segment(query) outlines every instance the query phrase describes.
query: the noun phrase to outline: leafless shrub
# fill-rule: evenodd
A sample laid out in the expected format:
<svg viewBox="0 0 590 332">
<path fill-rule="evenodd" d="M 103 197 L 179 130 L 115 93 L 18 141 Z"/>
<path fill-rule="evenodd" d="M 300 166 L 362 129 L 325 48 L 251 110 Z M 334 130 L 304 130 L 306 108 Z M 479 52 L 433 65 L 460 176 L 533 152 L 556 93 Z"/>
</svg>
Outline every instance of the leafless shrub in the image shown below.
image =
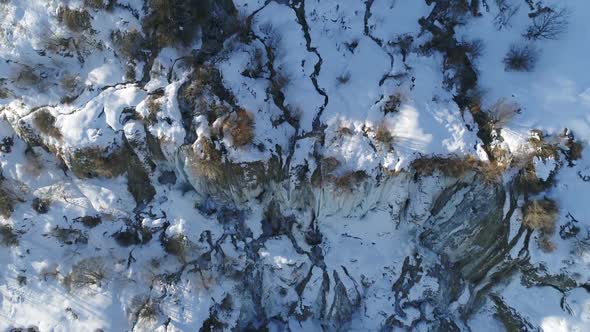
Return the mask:
<svg viewBox="0 0 590 332">
<path fill-rule="evenodd" d="M 69 228 L 63 228 L 58 226 L 52 229 L 50 234 L 57 240 L 61 243 L 66 245 L 81 244 L 87 244 L 88 238 L 83 232 L 77 229 Z"/>
<path fill-rule="evenodd" d="M 91 216 L 89 215 L 90 216 L 86 216 L 75 218 L 74 221 L 76 222 L 80 222 L 85 226 L 91 228 L 93 228 L 97 226 L 101 223 L 102 223 L 102 218 L 98 215 Z"/>
<path fill-rule="evenodd" d="M 0 244 L 1 244 L 7 247 L 17 246 L 19 243 L 18 235 L 15 233 L 11 225 L 5 224 L 1 225 L 0 226 Z M 0 201 L 1 203 L 1 199 L 0 197 Z"/>
<path fill-rule="evenodd" d="M 459 47 L 461 47 L 465 52 L 465 53 L 469 58 L 471 62 L 473 62 L 477 59 L 483 54 L 484 48 L 484 44 L 482 40 L 480 39 L 477 39 L 473 40 L 464 40 L 460 43 Z"/>
<path fill-rule="evenodd" d="M 33 118 L 33 123 L 37 129 L 46 135 L 56 139 L 61 140 L 62 139 L 62 135 L 60 131 L 56 126 L 56 118 L 51 114 L 49 110 L 45 109 L 42 109 L 34 113 Z"/>
<path fill-rule="evenodd" d="M 64 24 L 67 28 L 73 32 L 82 32 L 91 29 L 91 16 L 86 10 L 82 10 L 70 9 L 66 7 L 60 7 L 58 14 L 58 18 L 59 22 Z"/>
<path fill-rule="evenodd" d="M 385 114 L 394 113 L 398 112 L 401 106 L 405 99 L 405 95 L 400 91 L 397 91 L 390 95 L 383 108 L 383 111 Z"/>
<path fill-rule="evenodd" d="M 501 98 L 492 105 L 488 111 L 488 114 L 493 128 L 498 129 L 502 128 L 508 124 L 521 110 L 519 105 L 517 103 L 509 101 L 505 98 Z"/>
<path fill-rule="evenodd" d="M 535 67 L 539 52 L 535 46 L 531 44 L 512 44 L 510 48 L 503 61 L 505 66 L 505 71 L 532 71 Z"/>
<path fill-rule="evenodd" d="M 34 210 L 38 213 L 40 214 L 44 214 L 48 212 L 51 204 L 51 200 L 42 198 L 36 197 L 33 201 L 31 205 Z"/>
<path fill-rule="evenodd" d="M 532 22 L 524 35 L 528 40 L 538 40 L 543 39 L 556 40 L 566 31 L 569 23 L 569 11 L 565 8 L 554 9 L 549 7 L 544 7 L 537 10 L 537 11 L 528 15 L 532 18 Z"/>
<path fill-rule="evenodd" d="M 191 243 L 183 234 L 178 234 L 173 236 L 165 238 L 163 242 L 164 251 L 169 254 L 177 257 L 181 261 L 185 261 L 190 252 L 191 247 Z"/>
<path fill-rule="evenodd" d="M 338 85 L 343 85 L 349 82 L 351 76 L 350 72 L 347 71 L 338 76 L 336 79 Z"/>
<path fill-rule="evenodd" d="M 381 123 L 383 124 L 378 125 L 376 129 L 375 130 L 375 134 L 374 138 L 376 141 L 381 143 L 385 145 L 390 145 L 393 141 L 393 137 L 390 131 L 385 124 L 386 123 Z"/>
<path fill-rule="evenodd" d="M 141 295 L 137 295 L 132 298 L 129 310 L 132 316 L 131 319 L 136 322 L 151 323 L 156 322 L 160 313 L 160 309 L 158 301 L 150 297 Z"/>
<path fill-rule="evenodd" d="M 494 23 L 497 29 L 500 30 L 504 29 L 506 27 L 511 27 L 511 20 L 521 7 L 517 5 L 513 5 L 509 0 L 494 0 L 498 8 L 498 13 L 494 19 Z"/>
<path fill-rule="evenodd" d="M 546 198 L 541 200 L 528 201 L 523 208 L 523 223 L 528 229 L 537 230 L 541 233 L 541 237 L 539 241 L 539 244 L 544 251 L 548 252 L 553 251 L 555 247 L 550 238 L 555 232 L 558 209 L 557 204 L 552 200 Z"/>
<path fill-rule="evenodd" d="M 0 216 L 5 218 L 9 218 L 14 210 L 15 205 L 15 201 L 13 197 L 6 191 L 2 188 L 0 188 Z"/>
<path fill-rule="evenodd" d="M 63 278 L 63 285 L 69 290 L 87 288 L 95 286 L 96 287 L 101 287 L 103 282 L 108 277 L 108 268 L 102 257 L 93 257 L 87 258 L 80 261 L 73 266 L 71 272 Z"/>
</svg>

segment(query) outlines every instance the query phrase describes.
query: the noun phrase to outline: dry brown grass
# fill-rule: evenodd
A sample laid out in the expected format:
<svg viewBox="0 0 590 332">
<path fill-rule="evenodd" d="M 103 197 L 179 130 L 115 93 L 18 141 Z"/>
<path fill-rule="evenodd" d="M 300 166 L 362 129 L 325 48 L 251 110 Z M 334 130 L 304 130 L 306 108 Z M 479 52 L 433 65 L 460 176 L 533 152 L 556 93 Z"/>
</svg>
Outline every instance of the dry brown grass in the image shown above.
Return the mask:
<svg viewBox="0 0 590 332">
<path fill-rule="evenodd" d="M 201 137 L 197 141 L 193 147 L 193 151 L 189 152 L 189 166 L 195 176 L 202 177 L 211 180 L 215 180 L 221 178 L 223 174 L 223 169 L 222 156 L 220 151 L 216 149 L 214 142 L 207 138 Z"/>
<path fill-rule="evenodd" d="M 532 230 L 536 230 L 540 232 L 541 236 L 538 243 L 543 251 L 550 252 L 556 248 L 550 238 L 555 232 L 558 212 L 558 205 L 552 200 L 546 198 L 541 200 L 528 201 L 523 208 L 523 224 L 528 228 Z"/>
<path fill-rule="evenodd" d="M 91 16 L 86 10 L 82 10 L 70 9 L 66 7 L 60 7 L 58 14 L 58 18 L 59 22 L 64 24 L 67 28 L 73 32 L 82 32 L 91 29 Z"/>
<path fill-rule="evenodd" d="M 112 178 L 121 175 L 126 171 L 129 161 L 129 150 L 121 148 L 115 152 L 111 151 L 107 148 L 95 147 L 90 147 L 83 149 L 78 149 L 73 152 L 69 158 L 69 165 L 74 174 L 81 178 L 88 178 L 99 177 Z"/>
<path fill-rule="evenodd" d="M 247 111 L 241 108 L 236 110 L 235 115 L 229 117 L 229 122 L 224 125 L 229 127 L 229 131 L 233 141 L 233 145 L 238 147 L 242 147 L 246 145 L 251 144 L 254 138 L 254 128 L 255 124 L 253 115 Z"/>
<path fill-rule="evenodd" d="M 470 172 L 475 172 L 487 183 L 493 183 L 498 182 L 501 178 L 502 173 L 505 169 L 505 167 L 499 164 L 482 161 L 470 156 L 463 157 L 453 156 L 447 157 L 434 156 L 430 157 L 423 157 L 415 159 L 410 166 L 420 174 L 420 175 L 429 176 L 433 175 L 435 171 L 440 171 L 443 175 L 456 178 L 464 175 Z"/>
<path fill-rule="evenodd" d="M 61 140 L 63 137 L 60 131 L 56 126 L 56 118 L 51 114 L 49 110 L 45 109 L 41 109 L 34 113 L 33 118 L 33 123 L 38 130 L 43 134 L 58 140 Z"/>
</svg>

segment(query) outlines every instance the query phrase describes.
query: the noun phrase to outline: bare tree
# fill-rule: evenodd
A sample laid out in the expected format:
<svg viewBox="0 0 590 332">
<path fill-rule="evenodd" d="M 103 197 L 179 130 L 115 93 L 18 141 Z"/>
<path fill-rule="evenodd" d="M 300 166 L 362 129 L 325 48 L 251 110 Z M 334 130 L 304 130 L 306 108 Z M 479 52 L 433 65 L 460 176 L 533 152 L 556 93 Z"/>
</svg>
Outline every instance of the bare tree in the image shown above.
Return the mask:
<svg viewBox="0 0 590 332">
<path fill-rule="evenodd" d="M 528 28 L 524 36 L 530 40 L 536 40 L 545 39 L 554 40 L 559 38 L 559 36 L 565 32 L 568 26 L 569 12 L 566 8 L 556 9 L 548 7 L 544 7 L 539 9 L 535 12 L 528 15 L 532 18 L 532 23 Z"/>
</svg>

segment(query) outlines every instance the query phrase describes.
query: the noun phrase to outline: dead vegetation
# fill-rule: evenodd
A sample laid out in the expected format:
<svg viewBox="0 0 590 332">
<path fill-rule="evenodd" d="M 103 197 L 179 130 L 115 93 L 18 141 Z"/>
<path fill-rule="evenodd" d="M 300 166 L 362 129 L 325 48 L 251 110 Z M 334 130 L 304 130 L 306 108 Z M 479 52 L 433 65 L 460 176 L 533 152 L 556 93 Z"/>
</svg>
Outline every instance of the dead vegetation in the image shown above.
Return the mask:
<svg viewBox="0 0 590 332">
<path fill-rule="evenodd" d="M 555 233 L 558 209 L 557 204 L 552 200 L 545 198 L 546 199 L 538 200 L 528 201 L 523 208 L 523 224 L 528 228 L 532 230 L 536 230 L 540 232 L 541 236 L 538 243 L 543 251 L 548 252 L 554 251 L 555 247 L 550 238 Z"/>
<path fill-rule="evenodd" d="M 509 101 L 505 98 L 501 98 L 492 105 L 488 111 L 490 121 L 493 129 L 500 129 L 504 127 L 521 111 L 520 107 L 517 103 Z"/>
<path fill-rule="evenodd" d="M 80 261 L 73 266 L 71 272 L 64 277 L 62 281 L 63 285 L 69 290 L 80 289 L 95 287 L 101 287 L 108 274 L 107 266 L 102 257 L 90 257 Z"/>
<path fill-rule="evenodd" d="M 85 10 L 71 9 L 67 7 L 60 7 L 58 14 L 58 21 L 66 26 L 70 31 L 79 33 L 91 29 L 91 17 L 89 13 Z"/>
<path fill-rule="evenodd" d="M 119 30 L 111 32 L 111 39 L 116 50 L 118 54 L 122 56 L 129 61 L 134 62 L 140 59 L 143 51 L 145 40 L 142 34 L 138 31 L 134 29 L 130 29 L 132 30 L 124 31 Z"/>
<path fill-rule="evenodd" d="M 56 118 L 52 115 L 48 109 L 41 109 L 33 114 L 33 123 L 38 130 L 43 134 L 58 140 L 62 140 L 62 135 L 60 131 L 56 126 Z"/>
</svg>

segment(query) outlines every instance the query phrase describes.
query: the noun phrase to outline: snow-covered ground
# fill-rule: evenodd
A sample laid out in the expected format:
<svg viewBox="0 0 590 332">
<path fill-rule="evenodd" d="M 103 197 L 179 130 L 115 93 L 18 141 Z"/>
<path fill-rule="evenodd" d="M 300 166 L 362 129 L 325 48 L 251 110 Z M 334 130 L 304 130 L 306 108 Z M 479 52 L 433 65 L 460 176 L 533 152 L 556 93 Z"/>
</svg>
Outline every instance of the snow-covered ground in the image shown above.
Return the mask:
<svg viewBox="0 0 590 332">
<path fill-rule="evenodd" d="M 203 1 L 205 22 L 192 27 L 193 16 L 178 31 L 194 27 L 196 40 L 169 45 L 155 43 L 161 25 L 147 26 L 160 0 L 0 0 L 0 271 L 0 330 L 33 327 L 40 331 L 204 331 L 261 329 L 301 331 L 350 330 L 590 331 L 590 158 L 584 149 L 590 141 L 590 29 L 588 0 L 489 0 L 473 1 L 435 0 L 265 1 L 259 0 Z M 528 70 L 508 69 L 505 59 L 511 48 L 530 49 Z M 539 202 L 558 207 L 548 224 L 534 225 L 531 206 Z M 173 0 L 157 8 L 171 21 L 185 14 L 184 0 Z M 526 38 L 527 29 L 549 17 L 550 38 Z M 501 171 L 493 184 L 483 172 Z M 460 160 L 461 172 L 450 161 Z M 530 183 L 519 184 L 530 173 Z"/>
</svg>

